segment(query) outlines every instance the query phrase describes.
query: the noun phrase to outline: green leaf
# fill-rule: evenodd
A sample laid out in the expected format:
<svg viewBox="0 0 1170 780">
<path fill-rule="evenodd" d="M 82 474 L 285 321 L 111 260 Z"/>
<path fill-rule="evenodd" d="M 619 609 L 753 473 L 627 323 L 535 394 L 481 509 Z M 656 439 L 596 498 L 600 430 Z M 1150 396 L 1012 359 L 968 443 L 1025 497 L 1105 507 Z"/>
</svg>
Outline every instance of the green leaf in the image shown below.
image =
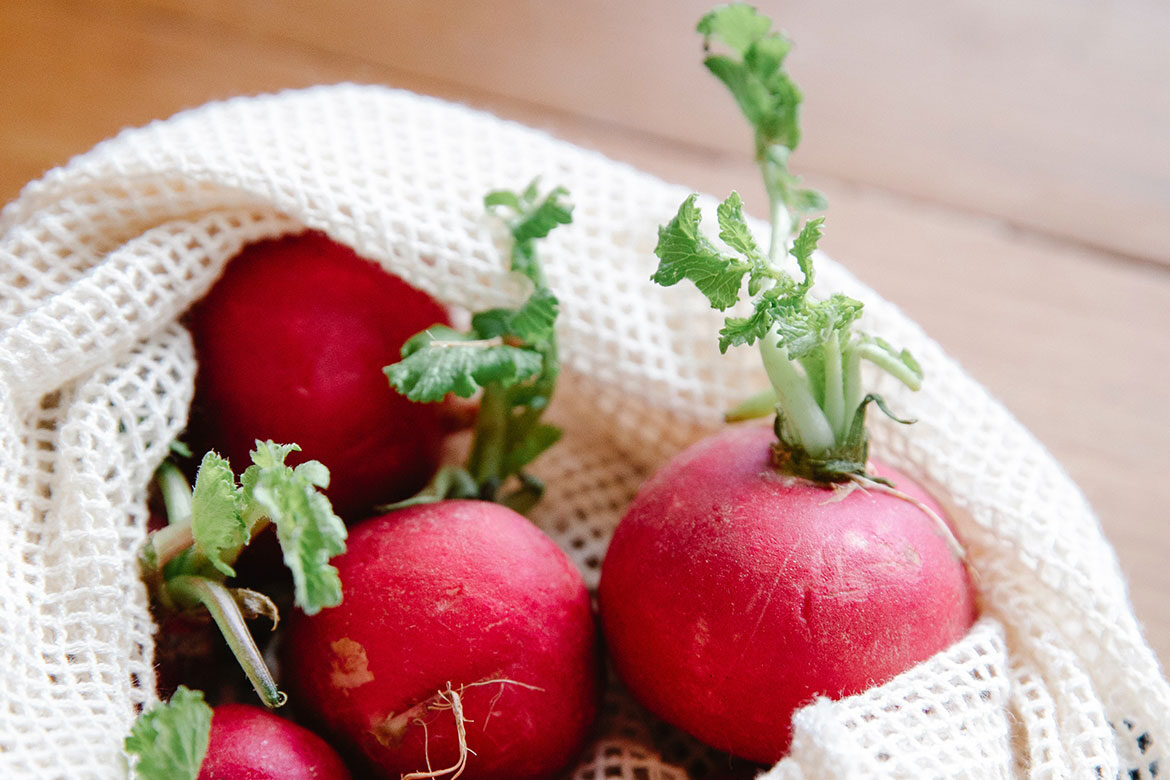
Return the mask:
<svg viewBox="0 0 1170 780">
<path fill-rule="evenodd" d="M 250 456 L 255 466 L 261 469 L 274 469 L 283 467 L 288 456 L 293 452 L 299 452 L 301 448 L 296 444 L 277 444 L 271 441 L 263 442 L 256 440 L 256 449 L 250 452 Z"/>
<path fill-rule="evenodd" d="M 229 562 L 224 560 L 222 554 L 224 550 L 238 550 L 249 538 L 248 530 L 239 510 L 239 494 L 234 475 L 228 461 L 213 452 L 209 452 L 204 456 L 198 471 L 192 497 L 191 531 L 196 545 L 216 569 L 228 577 L 236 575 Z"/>
<path fill-rule="evenodd" d="M 703 61 L 709 71 L 724 83 L 755 130 L 757 154 L 762 161 L 769 147 L 780 145 L 790 150 L 796 148 L 800 139 L 798 111 L 802 98 L 799 90 L 782 68 L 792 44 L 780 33 L 771 31 L 771 20 L 748 5 L 739 3 L 719 7 L 702 18 L 698 26 L 705 39 L 705 49 L 709 50 L 713 39 L 723 42 L 732 52 L 732 56 L 717 54 L 709 56 Z"/>
<path fill-rule="evenodd" d="M 559 302 L 555 295 L 547 288 L 538 288 L 515 314 L 510 323 L 510 334 L 531 344 L 545 341 L 553 337 L 555 323 L 559 313 Z"/>
<path fill-rule="evenodd" d="M 506 386 L 522 381 L 539 373 L 543 363 L 541 354 L 535 349 L 505 345 L 498 339 L 477 339 L 475 334 L 463 334 L 449 328 L 434 327 L 412 338 L 403 347 L 403 360 L 383 369 L 390 384 L 413 401 L 432 402 L 442 400 L 448 392 L 463 397 L 471 397 L 481 386 L 496 381 Z"/>
<path fill-rule="evenodd" d="M 549 192 L 542 201 L 534 205 L 523 213 L 511 226 L 514 239 L 517 243 L 523 243 L 539 238 L 545 238 L 557 225 L 570 224 L 572 220 L 572 206 L 564 200 L 567 196 L 567 191 L 563 188 L 558 187 Z"/>
<path fill-rule="evenodd" d="M 472 338 L 489 339 L 501 337 L 510 337 L 532 344 L 545 341 L 553 337 L 555 321 L 559 313 L 559 301 L 548 288 L 538 288 L 532 293 L 524 304 L 518 310 L 497 308 L 475 314 L 472 319 Z"/>
<path fill-rule="evenodd" d="M 514 241 L 511 256 L 511 270 L 523 274 L 532 280 L 539 288 L 544 286 L 543 272 L 536 257 L 535 246 L 536 239 L 545 238 L 556 226 L 572 223 L 572 207 L 567 201 L 567 191 L 563 188 L 554 188 L 542 199 L 538 199 L 538 180 L 534 179 L 521 194 L 505 190 L 493 191 L 486 196 L 484 202 L 487 209 L 500 208 L 511 211 L 513 215 L 508 223 Z"/>
<path fill-rule="evenodd" d="M 824 211 L 827 207 L 827 200 L 823 194 L 818 191 L 810 189 L 795 189 L 791 193 L 787 202 L 790 209 L 798 213 L 804 213 L 816 211 Z"/>
<path fill-rule="evenodd" d="M 668 225 L 660 228 L 658 243 L 655 250 L 660 262 L 652 280 L 663 286 L 671 286 L 684 279 L 692 281 L 716 309 L 723 310 L 733 305 L 738 299 L 744 275 L 751 269 L 750 264 L 736 260 L 719 252 L 700 232 L 701 213 L 694 203 L 696 196 L 691 194 L 681 205 L 677 214 Z"/>
<path fill-rule="evenodd" d="M 384 369 L 389 383 L 412 401 L 439 401 L 450 392 L 466 398 L 483 389 L 476 427 L 467 467 L 444 467 L 421 493 L 393 507 L 432 502 L 451 496 L 494 500 L 500 487 L 520 468 L 553 443 L 552 427 L 540 425 L 538 420 L 548 404 L 559 370 L 555 327 L 560 302 L 549 288 L 535 246 L 557 226 L 571 223 L 573 213 L 564 188 L 555 188 L 542 197 L 535 179 L 521 192 L 498 190 L 485 197 L 485 207 L 509 212 L 508 222 L 514 241 L 510 257 L 512 271 L 524 274 L 533 284 L 533 291 L 519 308 L 498 308 L 473 314 L 470 332 L 462 333 L 439 325 L 414 336 L 403 347 L 402 360 Z M 528 490 L 525 500 L 535 500 Z"/>
<path fill-rule="evenodd" d="M 457 331 L 441 331 L 437 328 L 432 328 L 422 334 L 416 334 L 410 341 L 417 339 L 418 349 L 427 345 L 428 341 L 424 336 L 425 333 L 444 334 L 439 338 L 450 338 L 450 332 L 470 338 L 485 339 L 502 338 L 511 332 L 512 322 L 517 313 L 516 309 L 497 308 L 475 313 L 471 321 L 471 333 L 463 334 Z M 412 351 L 417 351 L 412 344 Z"/>
<path fill-rule="evenodd" d="M 702 17 L 697 26 L 697 31 L 708 38 L 715 37 L 720 39 L 728 46 L 742 55 L 767 34 L 771 26 L 771 19 L 758 13 L 754 7 L 743 3 L 735 3 L 717 7 Z"/>
<path fill-rule="evenodd" d="M 824 217 L 819 217 L 805 223 L 801 231 L 795 240 L 790 253 L 795 257 L 804 276 L 802 287 L 806 290 L 812 287 L 815 275 L 812 256 L 823 233 L 822 227 L 824 222 Z"/>
<path fill-rule="evenodd" d="M 141 780 L 196 780 L 209 745 L 212 710 L 204 701 L 203 694 L 180 685 L 167 704 L 159 703 L 139 716 L 124 742 L 125 750 L 136 757 L 135 776 Z"/>
<path fill-rule="evenodd" d="M 516 472 L 522 469 L 561 439 L 563 432 L 558 426 L 542 423 L 531 426 L 521 441 L 514 444 L 509 448 L 505 468 L 506 472 Z"/>
<path fill-rule="evenodd" d="M 746 318 L 727 317 L 720 331 L 719 347 L 721 353 L 725 353 L 730 346 L 750 345 L 765 337 L 770 329 L 773 321 L 772 302 L 769 298 L 758 300 L 752 314 Z"/>
<path fill-rule="evenodd" d="M 719 236 L 727 245 L 739 252 L 754 263 L 763 262 L 763 257 L 743 214 L 742 201 L 738 193 L 733 191 L 717 208 L 717 216 L 720 229 Z"/>
<path fill-rule="evenodd" d="M 193 457 L 193 453 L 189 446 L 184 442 L 178 439 L 176 439 L 170 442 L 169 447 L 170 452 L 175 455 L 186 458 Z"/>
<path fill-rule="evenodd" d="M 860 316 L 863 306 L 859 301 L 840 294 L 835 294 L 827 300 L 815 302 L 788 300 L 775 307 L 773 326 L 778 336 L 778 343 L 786 348 L 791 359 L 798 359 L 821 347 L 828 339 L 837 337 L 838 333 L 847 329 Z"/>
<path fill-rule="evenodd" d="M 334 513 L 328 499 L 316 489 L 329 484 L 328 470 L 319 462 L 309 461 L 295 468 L 285 465 L 284 460 L 291 451 L 300 449 L 294 445 L 277 445 L 270 441 L 257 443 L 257 448 L 252 454 L 254 465 L 246 470 L 241 480 L 246 501 L 255 504 L 274 523 L 285 561 L 293 576 L 295 603 L 311 616 L 323 608 L 339 604 L 343 595 L 337 571 L 328 561 L 345 550 L 346 527 Z"/>
<path fill-rule="evenodd" d="M 312 460 L 301 463 L 293 469 L 296 476 L 304 480 L 315 487 L 322 489 L 327 489 L 330 482 L 330 471 L 320 462 L 315 460 Z"/>
<path fill-rule="evenodd" d="M 501 206 L 507 207 L 517 211 L 521 210 L 521 203 L 517 194 L 513 192 L 505 190 L 490 191 L 485 197 L 484 202 L 485 207 L 489 208 Z"/>
<path fill-rule="evenodd" d="M 723 56 L 712 56 L 705 59 L 704 63 L 710 72 L 723 82 L 731 93 L 746 118 L 753 127 L 759 128 L 767 121 L 772 102 L 768 89 L 744 64 Z"/>
</svg>

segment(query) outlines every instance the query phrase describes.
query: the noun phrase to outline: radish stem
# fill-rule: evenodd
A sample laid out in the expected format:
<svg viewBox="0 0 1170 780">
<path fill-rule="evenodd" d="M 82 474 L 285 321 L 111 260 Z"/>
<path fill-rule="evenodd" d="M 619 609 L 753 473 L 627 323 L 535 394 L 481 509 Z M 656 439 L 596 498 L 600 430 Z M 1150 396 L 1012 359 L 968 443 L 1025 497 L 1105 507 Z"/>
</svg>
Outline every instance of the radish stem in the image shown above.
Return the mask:
<svg viewBox="0 0 1170 780">
<path fill-rule="evenodd" d="M 287 701 L 287 696 L 277 688 L 276 683 L 247 627 L 245 620 L 235 599 L 226 587 L 207 578 L 190 575 L 182 575 L 166 581 L 166 587 L 174 602 L 190 606 L 201 605 L 205 607 L 219 628 L 232 652 L 265 705 L 270 708 L 278 708 Z"/>
<path fill-rule="evenodd" d="M 192 546 L 194 542 L 189 516 L 187 520 L 169 525 L 151 534 L 149 543 L 153 552 L 154 565 L 160 569 L 177 556 Z"/>
<path fill-rule="evenodd" d="M 844 403 L 846 432 L 865 396 L 860 369 L 861 356 L 855 345 L 851 343 L 845 348 L 843 355 L 843 371 Z"/>
<path fill-rule="evenodd" d="M 833 431 L 835 441 L 839 441 L 845 434 L 846 424 L 842 356 L 839 338 L 834 333 L 825 342 L 823 346 L 824 382 L 824 392 L 823 409 Z"/>
<path fill-rule="evenodd" d="M 770 386 L 743 401 L 724 413 L 724 422 L 736 422 L 759 418 L 774 414 L 776 405 L 779 401 L 776 391 Z"/>
<path fill-rule="evenodd" d="M 469 469 L 476 481 L 481 487 L 481 499 L 493 500 L 502 480 L 504 455 L 506 447 L 508 407 L 506 397 L 507 391 L 498 384 L 489 384 L 484 389 L 477 421 L 474 446 L 469 458 Z"/>
<path fill-rule="evenodd" d="M 159 487 L 163 499 L 169 525 L 189 522 L 192 512 L 192 490 L 185 476 L 177 466 L 169 460 L 164 460 L 155 473 L 155 480 Z"/>
<path fill-rule="evenodd" d="M 828 419 L 812 394 L 805 376 L 800 373 L 789 358 L 786 350 L 778 345 L 774 336 L 760 340 L 760 349 L 765 369 L 778 397 L 784 420 L 799 441 L 786 443 L 799 447 L 815 457 L 828 451 L 836 441 Z"/>
<path fill-rule="evenodd" d="M 904 363 L 893 356 L 890 352 L 870 343 L 861 343 L 858 348 L 859 357 L 869 360 L 899 380 L 912 390 L 918 390 L 921 386 L 922 377 L 907 367 Z"/>
</svg>

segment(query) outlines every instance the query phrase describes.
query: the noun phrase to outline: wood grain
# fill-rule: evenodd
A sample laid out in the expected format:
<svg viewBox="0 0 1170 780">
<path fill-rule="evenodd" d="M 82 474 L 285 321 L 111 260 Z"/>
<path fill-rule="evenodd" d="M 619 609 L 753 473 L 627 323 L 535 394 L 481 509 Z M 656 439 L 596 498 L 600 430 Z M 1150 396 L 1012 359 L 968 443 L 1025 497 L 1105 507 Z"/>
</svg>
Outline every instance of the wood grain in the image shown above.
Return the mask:
<svg viewBox="0 0 1170 780">
<path fill-rule="evenodd" d="M 1170 159 L 1165 152 L 1167 54 L 1151 44 L 1168 12 L 1162 4 L 1069 2 L 950 4 L 947 11 L 910 2 L 895 2 L 888 16 L 850 4 L 853 24 L 843 26 L 844 4 L 784 4 L 800 55 L 792 63 L 808 94 L 806 136 L 797 164 L 831 199 L 826 249 L 920 322 L 1054 452 L 1091 499 L 1127 573 L 1137 613 L 1162 660 L 1170 659 L 1170 567 L 1163 562 L 1170 552 L 1170 450 L 1163 441 L 1170 428 L 1170 239 Z M 738 117 L 698 67 L 691 26 L 703 4 L 531 3 L 506 0 L 493 4 L 384 2 L 376 15 L 355 0 L 324 4 L 146 0 L 0 3 L 0 202 L 14 197 L 21 184 L 119 130 L 216 98 L 340 80 L 383 82 L 468 102 L 594 148 L 671 180 L 718 194 L 739 187 L 750 205 L 762 202 Z"/>
<path fill-rule="evenodd" d="M 1166 137 L 1170 122 L 1170 46 L 1170 4 L 1154 0 L 1115 3 L 1102 0 L 962 0 L 940 4 L 927 0 L 863 3 L 846 0 L 768 0 L 757 4 L 781 22 L 797 43 L 789 64 L 806 95 L 802 165 L 806 170 L 951 205 L 1118 253 L 1170 264 L 1170 152 Z M 521 0 L 422 2 L 407 0 L 383 2 L 375 14 L 366 0 L 233 2 L 228 0 L 137 0 L 148 6 L 394 68 L 492 95 L 523 100 L 683 144 L 743 154 L 747 134 L 726 93 L 703 71 L 695 22 L 712 4 L 703 0 L 549 3 Z"/>
</svg>

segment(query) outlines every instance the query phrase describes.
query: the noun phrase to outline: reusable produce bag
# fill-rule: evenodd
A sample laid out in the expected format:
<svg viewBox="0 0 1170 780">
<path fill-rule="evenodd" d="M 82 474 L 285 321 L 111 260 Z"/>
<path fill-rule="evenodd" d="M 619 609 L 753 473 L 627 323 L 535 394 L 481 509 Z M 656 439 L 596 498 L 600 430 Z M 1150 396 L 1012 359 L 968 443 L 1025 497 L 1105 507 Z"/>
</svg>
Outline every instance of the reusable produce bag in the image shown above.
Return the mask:
<svg viewBox="0 0 1170 780">
<path fill-rule="evenodd" d="M 176 320 L 247 242 L 308 228 L 322 230 L 445 302 L 475 310 L 514 302 L 522 287 L 503 270 L 502 235 L 483 211 L 482 194 L 493 188 L 522 186 L 534 177 L 569 189 L 576 208 L 573 226 L 553 232 L 543 252 L 551 285 L 562 302 L 560 335 L 566 372 L 550 415 L 567 433 L 536 470 L 551 488 L 533 518 L 565 548 L 594 587 L 609 535 L 642 480 L 685 445 L 721 425 L 721 411 L 765 384 L 753 349 L 717 353 L 718 317 L 696 293 L 651 285 L 656 227 L 671 218 L 687 191 L 532 130 L 441 101 L 383 88 L 341 85 L 213 104 L 118 136 L 29 185 L 0 217 L 0 778 L 113 778 L 128 771 L 121 743 L 140 707 L 153 702 L 152 624 L 135 557 L 145 535 L 147 481 L 185 422 L 196 367 L 189 337 Z M 1117 561 L 1083 495 L 1037 441 L 912 322 L 826 257 L 820 259 L 820 285 L 865 301 L 865 328 L 911 350 L 926 370 L 926 388 L 914 395 L 895 382 L 877 383 L 893 406 L 919 419 L 915 426 L 896 426 L 873 415 L 875 453 L 926 482 L 951 509 L 977 578 L 983 616 L 962 642 L 878 688 L 841 701 L 819 700 L 797 713 L 791 753 L 766 778 L 875 777 L 1150 777 L 1170 770 L 1170 690 L 1132 614 Z M 641 714 L 615 687 L 608 698 L 600 739 L 588 748 L 573 778 L 682 778 L 718 764 L 695 744 Z M 769 708 L 767 690 L 742 707 Z"/>
</svg>

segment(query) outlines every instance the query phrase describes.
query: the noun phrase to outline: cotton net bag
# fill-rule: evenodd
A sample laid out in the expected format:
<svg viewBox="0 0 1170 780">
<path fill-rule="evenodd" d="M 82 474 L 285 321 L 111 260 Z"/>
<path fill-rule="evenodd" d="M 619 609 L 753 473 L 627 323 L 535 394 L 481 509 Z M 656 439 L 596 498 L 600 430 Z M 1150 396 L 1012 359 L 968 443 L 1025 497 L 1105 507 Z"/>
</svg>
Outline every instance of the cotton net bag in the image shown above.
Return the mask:
<svg viewBox="0 0 1170 780">
<path fill-rule="evenodd" d="M 29 186 L 0 216 L 0 778 L 112 778 L 126 775 L 122 741 L 140 708 L 153 702 L 152 622 L 135 557 L 145 537 L 147 482 L 185 422 L 196 368 L 190 339 L 176 319 L 208 290 L 228 260 L 250 241 L 311 228 L 321 230 L 445 302 L 472 310 L 515 303 L 522 290 L 504 270 L 501 233 L 483 211 L 482 196 L 490 189 L 522 186 L 534 177 L 571 190 L 575 224 L 554 232 L 544 247 L 548 278 L 563 305 L 559 330 L 565 369 L 550 417 L 567 432 L 536 470 L 551 488 L 532 518 L 570 554 L 595 588 L 608 537 L 643 478 L 690 442 L 718 428 L 723 410 L 765 384 L 753 350 L 717 351 L 718 316 L 693 292 L 652 286 L 656 226 L 671 218 L 687 191 L 529 129 L 441 101 L 376 87 L 337 86 L 213 104 L 118 136 Z M 929 379 L 916 395 L 893 382 L 876 385 L 897 409 L 910 410 L 919 423 L 905 428 L 874 419 L 874 451 L 929 486 L 951 509 L 981 590 L 981 619 L 961 642 L 876 689 L 840 701 L 818 700 L 797 713 L 791 754 L 763 775 L 768 778 L 873 777 L 1151 777 L 1170 768 L 1170 691 L 1132 613 L 1117 560 L 1079 490 L 1033 437 L 914 324 L 827 258 L 821 257 L 820 285 L 864 300 L 866 328 L 914 352 Z M 726 762 L 642 712 L 612 683 L 597 736 L 571 777 L 658 779 L 711 776 Z M 765 692 L 744 707 L 769 707 Z"/>
</svg>

